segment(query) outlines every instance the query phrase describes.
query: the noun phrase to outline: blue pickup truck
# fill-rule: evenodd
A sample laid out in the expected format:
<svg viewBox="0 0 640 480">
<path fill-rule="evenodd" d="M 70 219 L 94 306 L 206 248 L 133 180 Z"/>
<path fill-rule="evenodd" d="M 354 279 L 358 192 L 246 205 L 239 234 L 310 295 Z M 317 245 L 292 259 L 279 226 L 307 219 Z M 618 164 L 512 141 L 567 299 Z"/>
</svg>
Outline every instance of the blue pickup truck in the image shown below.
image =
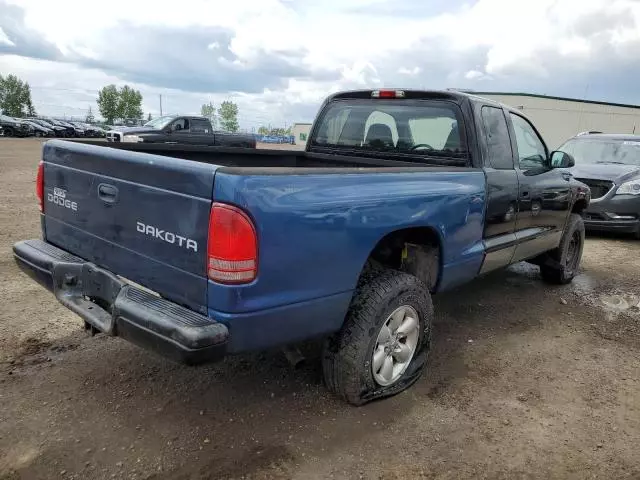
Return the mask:
<svg viewBox="0 0 640 480">
<path fill-rule="evenodd" d="M 136 143 L 101 144 L 96 142 L 52 140 L 45 143 L 36 181 L 43 238 L 17 242 L 12 250 L 19 266 L 83 319 L 86 330 L 118 336 L 188 365 L 212 361 L 231 354 L 291 344 L 316 337 L 324 339 L 323 368 L 327 387 L 353 405 L 398 393 L 413 384 L 424 370 L 430 343 L 433 310 L 431 296 L 523 259 L 539 266 L 543 280 L 557 284 L 570 283 L 578 270 L 584 242 L 583 211 L 590 202 L 590 189 L 569 174 L 574 159 L 563 151 L 549 152 L 537 130 L 520 112 L 480 97 L 452 91 L 367 90 L 338 93 L 325 100 L 313 125 L 305 152 Z"/>
</svg>

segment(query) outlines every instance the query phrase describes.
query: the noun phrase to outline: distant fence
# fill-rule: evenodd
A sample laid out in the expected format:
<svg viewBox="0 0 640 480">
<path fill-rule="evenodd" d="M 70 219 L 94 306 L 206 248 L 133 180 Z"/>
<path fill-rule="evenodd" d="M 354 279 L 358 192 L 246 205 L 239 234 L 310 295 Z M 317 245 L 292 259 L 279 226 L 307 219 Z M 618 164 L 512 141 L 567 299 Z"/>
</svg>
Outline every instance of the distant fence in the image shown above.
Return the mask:
<svg viewBox="0 0 640 480">
<path fill-rule="evenodd" d="M 264 143 L 287 144 L 295 144 L 295 136 L 292 135 L 288 136 L 264 135 L 255 135 L 256 141 L 259 142 Z"/>
</svg>

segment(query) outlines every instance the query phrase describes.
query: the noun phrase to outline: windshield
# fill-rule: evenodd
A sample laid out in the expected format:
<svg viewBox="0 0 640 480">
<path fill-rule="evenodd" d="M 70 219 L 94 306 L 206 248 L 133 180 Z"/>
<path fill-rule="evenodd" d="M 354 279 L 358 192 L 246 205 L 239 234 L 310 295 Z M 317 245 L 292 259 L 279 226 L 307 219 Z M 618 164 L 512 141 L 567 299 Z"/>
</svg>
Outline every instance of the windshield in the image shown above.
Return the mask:
<svg viewBox="0 0 640 480">
<path fill-rule="evenodd" d="M 613 163 L 640 166 L 640 137 L 638 140 L 602 138 L 571 139 L 559 149 L 570 154 L 574 157 L 576 164 L 602 164 Z"/>
<path fill-rule="evenodd" d="M 149 127 L 157 129 L 161 129 L 163 128 L 172 121 L 175 117 L 176 116 L 162 116 L 149 121 L 143 125 L 146 127 Z"/>
<path fill-rule="evenodd" d="M 327 107 L 319 123 L 316 136 L 312 140 L 312 145 L 322 147 L 369 152 L 380 152 L 404 154 L 461 158 L 467 158 L 467 150 L 459 128 L 462 124 L 459 111 L 456 106 L 448 102 L 436 101 L 368 100 L 335 101 Z"/>
</svg>

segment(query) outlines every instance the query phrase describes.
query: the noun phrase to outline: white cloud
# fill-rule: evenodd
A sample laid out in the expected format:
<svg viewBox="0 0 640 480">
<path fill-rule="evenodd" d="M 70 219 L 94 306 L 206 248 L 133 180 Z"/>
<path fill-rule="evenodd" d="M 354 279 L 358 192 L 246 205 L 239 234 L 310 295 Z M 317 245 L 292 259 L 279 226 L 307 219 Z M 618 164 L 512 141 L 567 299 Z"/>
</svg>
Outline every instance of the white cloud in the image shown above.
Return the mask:
<svg viewBox="0 0 640 480">
<path fill-rule="evenodd" d="M 155 96 L 164 91 L 170 106 L 192 111 L 207 100 L 231 97 L 239 101 L 248 126 L 270 118 L 272 123 L 285 121 L 288 115 L 309 115 L 324 96 L 337 89 L 388 86 L 427 87 L 474 87 L 480 81 L 485 90 L 493 85 L 516 90 L 535 88 L 547 93 L 564 93 L 571 81 L 583 85 L 583 78 L 559 78 L 558 71 L 581 72 L 596 84 L 602 65 L 640 73 L 640 2 L 631 0 L 463 0 L 424 2 L 416 0 L 233 0 L 183 0 L 176 9 L 176 2 L 111 0 L 96 13 L 95 5 L 84 0 L 4 0 L 24 11 L 24 26 L 35 36 L 53 45 L 67 63 L 44 62 L 10 57 L 0 47 L 0 66 L 29 80 L 34 87 L 35 106 L 77 102 L 66 91 L 83 90 L 78 105 L 85 102 L 87 91 L 96 91 L 108 81 L 136 83 L 146 95 Z M 213 68 L 218 62 L 220 66 L 245 70 L 258 82 L 284 74 L 279 82 L 272 81 L 248 91 L 249 80 L 236 89 L 226 85 L 226 92 L 214 88 L 221 80 L 204 67 Z M 180 40 L 171 35 L 196 30 L 202 38 L 202 54 L 191 57 L 192 51 L 185 51 L 179 62 L 163 54 L 163 45 L 147 45 L 148 39 L 169 45 Z M 618 79 L 625 89 L 608 80 L 600 90 L 612 100 L 621 100 L 620 95 L 634 95 L 627 78 Z M 169 78 L 172 69 L 186 69 L 189 77 L 203 79 L 181 87 Z M 153 76 L 158 69 L 135 69 L 144 56 L 157 65 L 167 66 L 162 78 Z M 20 48 L 8 27 L 0 30 L 0 46 Z M 297 52 L 291 68 L 285 68 L 264 57 L 285 58 L 283 52 Z M 228 45 L 207 32 L 222 28 L 231 33 Z M 165 37 L 140 37 L 151 29 L 168 32 Z M 155 101 L 145 99 L 145 108 L 153 110 Z M 626 97 L 622 100 L 640 102 L 640 93 L 635 89 L 635 100 Z M 259 68 L 270 76 L 260 76 L 250 68 Z M 288 122 L 311 119 L 306 118 L 288 118 Z M 105 55 L 110 56 L 107 70 Z M 190 50 L 198 47 L 188 43 Z M 209 83 L 213 91 L 206 92 Z"/>
<path fill-rule="evenodd" d="M 421 73 L 422 69 L 416 66 L 412 68 L 402 67 L 398 68 L 398 73 L 402 75 L 415 76 Z"/>
<path fill-rule="evenodd" d="M 8 38 L 3 29 L 0 26 L 0 44 L 3 44 L 12 47 L 16 45 Z"/>
<path fill-rule="evenodd" d="M 482 78 L 486 75 L 484 73 L 477 70 L 471 70 L 467 72 L 466 72 L 464 76 L 466 79 L 471 80 L 475 80 L 481 78 Z"/>
</svg>

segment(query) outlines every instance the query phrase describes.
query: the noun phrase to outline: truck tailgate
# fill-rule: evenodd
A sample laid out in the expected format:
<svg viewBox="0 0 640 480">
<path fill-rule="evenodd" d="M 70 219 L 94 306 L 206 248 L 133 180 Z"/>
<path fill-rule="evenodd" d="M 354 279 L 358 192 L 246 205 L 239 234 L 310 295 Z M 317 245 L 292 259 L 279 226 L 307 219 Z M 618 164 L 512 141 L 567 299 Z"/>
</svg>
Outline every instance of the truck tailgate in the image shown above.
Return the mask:
<svg viewBox="0 0 640 480">
<path fill-rule="evenodd" d="M 206 314 L 206 258 L 208 226 L 214 176 L 217 166 L 162 156 L 119 150 L 106 147 L 54 140 L 46 143 L 43 150 L 44 170 L 44 232 L 48 242 L 159 293 L 165 297 Z"/>
</svg>

